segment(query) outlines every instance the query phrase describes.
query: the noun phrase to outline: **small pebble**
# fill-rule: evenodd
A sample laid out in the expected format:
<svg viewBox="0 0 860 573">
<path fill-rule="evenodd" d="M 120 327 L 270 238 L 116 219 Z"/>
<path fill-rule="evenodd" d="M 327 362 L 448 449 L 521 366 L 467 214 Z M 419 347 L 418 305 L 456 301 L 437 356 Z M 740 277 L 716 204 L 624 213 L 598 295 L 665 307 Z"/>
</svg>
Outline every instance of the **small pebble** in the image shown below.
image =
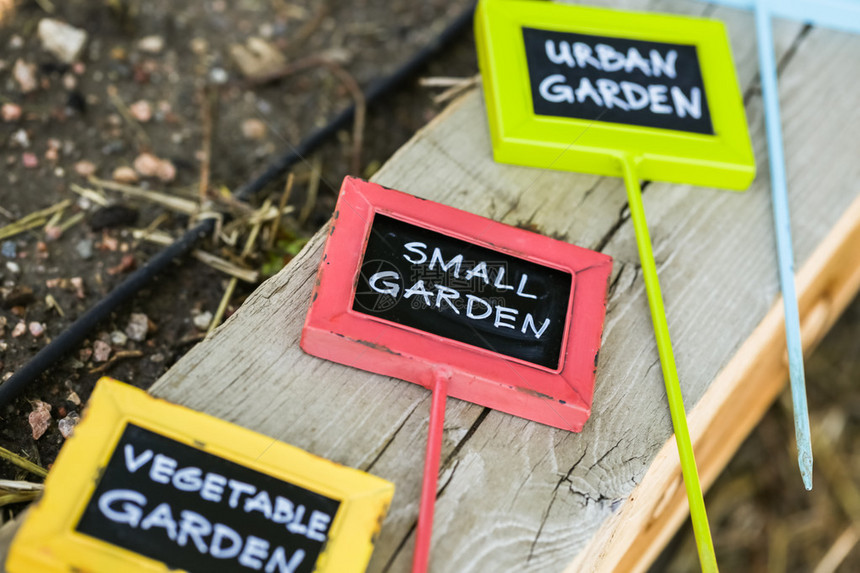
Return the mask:
<svg viewBox="0 0 860 573">
<path fill-rule="evenodd" d="M 134 168 L 141 176 L 148 177 L 154 176 L 157 174 L 160 161 L 157 157 L 149 153 L 141 153 L 134 161 Z"/>
<path fill-rule="evenodd" d="M 7 261 L 6 263 L 6 267 L 11 273 L 16 274 L 20 274 L 21 270 L 21 266 L 16 263 L 12 261 Z"/>
<path fill-rule="evenodd" d="M 27 131 L 23 129 L 19 129 L 13 134 L 12 139 L 16 144 L 23 148 L 28 148 L 30 145 L 30 140 Z"/>
<path fill-rule="evenodd" d="M 17 338 L 21 336 L 26 332 L 27 328 L 26 324 L 22 321 L 19 321 L 13 329 L 10 335 L 14 338 Z"/>
<path fill-rule="evenodd" d="M 31 335 L 35 338 L 39 338 L 44 334 L 45 330 L 45 326 L 38 322 L 34 321 L 29 323 L 28 328 Z"/>
<path fill-rule="evenodd" d="M 79 414 L 75 412 L 71 412 L 65 417 L 58 421 L 58 428 L 63 437 L 67 439 L 72 435 L 75 427 L 77 426 L 81 419 Z"/>
<path fill-rule="evenodd" d="M 209 326 L 212 320 L 213 316 L 211 312 L 207 311 L 198 314 L 193 317 L 193 322 L 196 328 L 200 330 L 206 330 Z"/>
<path fill-rule="evenodd" d="M 176 174 L 176 170 L 173 164 L 168 160 L 161 159 L 150 153 L 142 153 L 135 159 L 133 164 L 135 169 L 141 176 L 148 177 L 156 177 L 165 182 L 169 182 L 175 179 Z"/>
<path fill-rule="evenodd" d="M 150 122 L 153 113 L 151 104 L 144 100 L 140 100 L 129 105 L 129 110 L 132 116 L 138 121 L 142 123 Z"/>
<path fill-rule="evenodd" d="M 229 78 L 228 73 L 224 69 L 215 67 L 211 70 L 209 76 L 212 83 L 217 85 L 221 85 L 226 84 Z"/>
<path fill-rule="evenodd" d="M 81 29 L 76 28 L 64 22 L 49 18 L 43 18 L 39 23 L 37 32 L 42 43 L 42 47 L 63 62 L 69 64 L 75 61 L 80 54 L 87 39 L 87 32 Z"/>
<path fill-rule="evenodd" d="M 50 425 L 51 417 L 50 413 L 51 409 L 51 405 L 39 400 L 32 401 L 33 411 L 28 415 L 28 420 L 32 430 L 33 439 L 37 440 L 42 437 Z"/>
<path fill-rule="evenodd" d="M 1 247 L 0 245 L 0 254 L 7 258 L 14 259 L 17 253 L 16 246 L 16 242 L 9 240 L 3 242 Z"/>
<path fill-rule="evenodd" d="M 141 51 L 153 54 L 159 53 L 163 50 L 165 41 L 163 37 L 155 35 L 145 37 L 138 41 L 137 46 Z"/>
<path fill-rule="evenodd" d="M 51 225 L 45 227 L 45 235 L 47 240 L 54 241 L 58 240 L 62 235 L 63 232 L 61 227 Z M 44 255 L 45 259 L 47 256 L 47 252 Z"/>
<path fill-rule="evenodd" d="M 37 168 L 39 164 L 38 157 L 34 153 L 26 152 L 22 154 L 22 165 L 26 168 L 30 169 Z"/>
<path fill-rule="evenodd" d="M 121 347 L 126 345 L 128 338 L 126 334 L 118 330 L 116 330 L 110 333 L 110 341 L 112 345 L 119 346 Z"/>
<path fill-rule="evenodd" d="M 66 399 L 68 401 L 78 406 L 80 406 L 82 402 L 79 396 L 74 390 L 70 390 L 69 394 Z"/>
<path fill-rule="evenodd" d="M 15 34 L 10 38 L 8 46 L 10 50 L 14 50 L 21 49 L 24 45 L 24 40 L 22 36 Z"/>
<path fill-rule="evenodd" d="M 129 322 L 125 329 L 125 332 L 131 340 L 140 342 L 145 340 L 149 329 L 149 320 L 146 314 L 142 313 L 132 313 L 130 317 Z"/>
<path fill-rule="evenodd" d="M 112 174 L 112 179 L 117 182 L 130 184 L 139 182 L 139 177 L 137 173 L 133 168 L 126 166 L 122 166 L 115 169 Z"/>
<path fill-rule="evenodd" d="M 75 245 L 75 249 L 80 257 L 86 261 L 90 260 L 93 256 L 93 239 L 82 239 Z"/>
<path fill-rule="evenodd" d="M 196 38 L 192 39 L 189 45 L 191 51 L 197 55 L 205 55 L 208 50 L 208 43 L 206 39 L 201 37 Z"/>
<path fill-rule="evenodd" d="M 93 346 L 93 360 L 96 362 L 103 362 L 107 361 L 110 355 L 112 350 L 111 346 L 107 343 L 101 340 L 96 340 Z"/>
<path fill-rule="evenodd" d="M 164 355 L 161 353 L 155 353 L 155 354 L 150 355 L 149 360 L 154 363 L 160 363 L 164 361 Z"/>
<path fill-rule="evenodd" d="M 36 67 L 34 64 L 30 64 L 19 58 L 15 63 L 13 69 L 13 75 L 20 88 L 23 93 L 28 93 L 37 89 L 38 85 L 36 77 Z"/>
<path fill-rule="evenodd" d="M 119 246 L 119 242 L 117 239 L 106 234 L 103 234 L 101 242 L 99 246 L 100 250 L 114 252 L 118 250 Z"/>
<path fill-rule="evenodd" d="M 22 114 L 22 109 L 19 105 L 12 103 L 4 103 L 1 110 L 0 108 L 0 113 L 4 122 L 11 122 L 16 121 L 21 118 Z"/>
<path fill-rule="evenodd" d="M 260 120 L 252 118 L 253 119 L 247 119 L 241 123 L 241 130 L 245 139 L 250 140 L 261 140 L 265 138 L 267 131 L 266 124 Z"/>
<path fill-rule="evenodd" d="M 126 60 L 128 55 L 124 47 L 120 46 L 116 46 L 110 49 L 110 55 L 111 59 L 115 60 L 120 61 Z"/>
<path fill-rule="evenodd" d="M 74 74 L 70 73 L 63 74 L 62 81 L 63 87 L 68 91 L 72 91 L 76 90 L 77 86 L 77 78 Z"/>
<path fill-rule="evenodd" d="M 70 283 L 75 290 L 75 295 L 76 293 L 77 298 L 81 299 L 85 298 L 83 278 L 79 277 L 73 277 L 70 279 Z"/>
<path fill-rule="evenodd" d="M 75 163 L 74 168 L 75 172 L 79 175 L 83 177 L 88 177 L 94 175 L 97 169 L 95 164 L 91 161 L 86 160 L 82 160 Z"/>
</svg>

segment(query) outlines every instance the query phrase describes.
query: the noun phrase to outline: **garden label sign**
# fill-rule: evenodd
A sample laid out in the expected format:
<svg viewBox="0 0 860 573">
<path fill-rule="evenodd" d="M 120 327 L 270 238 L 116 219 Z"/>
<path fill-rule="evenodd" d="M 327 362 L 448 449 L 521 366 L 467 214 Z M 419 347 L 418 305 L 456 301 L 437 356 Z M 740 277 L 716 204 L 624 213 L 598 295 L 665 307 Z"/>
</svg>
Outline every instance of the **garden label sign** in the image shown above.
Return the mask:
<svg viewBox="0 0 860 573">
<path fill-rule="evenodd" d="M 295 448 L 213 418 L 151 398 L 144 392 L 105 378 L 99 384 L 84 418 L 48 476 L 45 496 L 15 540 L 8 566 L 10 571 L 141 571 L 171 570 L 236 572 L 309 573 L 316 571 L 364 571 L 372 549 L 372 540 L 390 501 L 394 486 L 384 480 L 322 460 Z"/>
<path fill-rule="evenodd" d="M 589 416 L 612 262 L 610 257 L 446 206 L 349 177 L 343 183 L 302 337 L 301 347 L 310 354 L 423 385 L 433 390 L 425 470 L 412 571 L 424 571 L 427 565 L 446 396 L 452 396 L 566 430 L 580 431 Z"/>
<path fill-rule="evenodd" d="M 623 176 L 622 157 L 635 163 L 635 175 L 640 179 L 668 181 L 741 190 L 747 188 L 756 171 L 742 101 L 723 23 L 713 20 L 645 13 L 627 12 L 527 0 L 481 0 L 476 17 L 476 38 L 495 160 L 535 167 L 618 176 Z"/>
<path fill-rule="evenodd" d="M 433 388 L 439 370 L 448 372 L 448 395 L 567 430 L 580 431 L 590 412 L 595 360 L 600 343 L 611 257 L 357 179 L 344 179 L 301 344 L 311 354 Z"/>
<path fill-rule="evenodd" d="M 702 567 L 704 571 L 716 571 L 717 567 L 691 443 L 641 195 L 640 178 L 742 190 L 748 186 L 755 175 L 755 165 L 741 97 L 724 27 L 719 21 L 674 16 L 628 12 L 522 0 L 480 0 L 475 20 L 477 45 L 494 156 L 499 162 L 624 177 L 675 434 Z"/>
</svg>

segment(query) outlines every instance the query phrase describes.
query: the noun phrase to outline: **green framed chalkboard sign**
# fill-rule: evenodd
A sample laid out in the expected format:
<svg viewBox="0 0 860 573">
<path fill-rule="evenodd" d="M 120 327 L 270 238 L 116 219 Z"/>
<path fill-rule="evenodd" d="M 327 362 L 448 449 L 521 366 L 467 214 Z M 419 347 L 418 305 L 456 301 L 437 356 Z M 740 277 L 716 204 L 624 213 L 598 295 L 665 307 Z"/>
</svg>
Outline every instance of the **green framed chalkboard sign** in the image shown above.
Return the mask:
<svg viewBox="0 0 860 573">
<path fill-rule="evenodd" d="M 744 190 L 754 178 L 755 166 L 740 93 L 724 27 L 719 21 L 643 13 L 626 12 L 529 0 L 489 0 L 480 2 L 476 16 L 476 40 L 495 159 L 499 162 L 622 177 L 622 157 L 634 157 L 639 178 Z"/>
</svg>

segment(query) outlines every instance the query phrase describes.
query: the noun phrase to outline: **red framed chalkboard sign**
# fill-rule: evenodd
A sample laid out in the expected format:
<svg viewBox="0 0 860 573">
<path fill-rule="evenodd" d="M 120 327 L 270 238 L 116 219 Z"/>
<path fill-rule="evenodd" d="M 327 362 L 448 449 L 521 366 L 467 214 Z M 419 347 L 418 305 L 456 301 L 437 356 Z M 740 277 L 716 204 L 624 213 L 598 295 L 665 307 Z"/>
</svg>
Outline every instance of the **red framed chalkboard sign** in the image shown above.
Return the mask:
<svg viewBox="0 0 860 573">
<path fill-rule="evenodd" d="M 417 383 L 432 389 L 440 371 L 447 375 L 448 395 L 559 428 L 579 432 L 590 414 L 598 349 L 602 331 L 611 257 L 361 180 L 346 177 L 331 226 L 301 344 L 306 352 L 359 368 Z"/>
</svg>

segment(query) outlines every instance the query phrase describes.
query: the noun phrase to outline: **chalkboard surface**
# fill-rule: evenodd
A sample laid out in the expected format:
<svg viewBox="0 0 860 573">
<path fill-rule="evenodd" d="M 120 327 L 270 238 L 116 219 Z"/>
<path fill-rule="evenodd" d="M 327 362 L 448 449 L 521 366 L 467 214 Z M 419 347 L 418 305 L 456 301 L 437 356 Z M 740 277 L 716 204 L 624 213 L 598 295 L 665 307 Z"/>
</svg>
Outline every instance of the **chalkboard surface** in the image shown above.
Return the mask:
<svg viewBox="0 0 860 573">
<path fill-rule="evenodd" d="M 259 571 L 306 573 L 313 571 L 340 502 L 223 459 L 128 423 L 76 528 L 80 532 L 162 562 L 170 567 L 205 573 L 216 571 L 225 573 Z"/>
<path fill-rule="evenodd" d="M 696 46 L 553 31 L 523 27 L 523 33 L 534 111 L 535 115 L 565 117 L 669 129 L 710 135 L 714 134 Z"/>
<path fill-rule="evenodd" d="M 558 368 L 572 284 L 572 274 L 548 267 L 376 213 L 374 217 L 361 266 L 352 307 L 355 311 L 553 369 Z"/>
</svg>

